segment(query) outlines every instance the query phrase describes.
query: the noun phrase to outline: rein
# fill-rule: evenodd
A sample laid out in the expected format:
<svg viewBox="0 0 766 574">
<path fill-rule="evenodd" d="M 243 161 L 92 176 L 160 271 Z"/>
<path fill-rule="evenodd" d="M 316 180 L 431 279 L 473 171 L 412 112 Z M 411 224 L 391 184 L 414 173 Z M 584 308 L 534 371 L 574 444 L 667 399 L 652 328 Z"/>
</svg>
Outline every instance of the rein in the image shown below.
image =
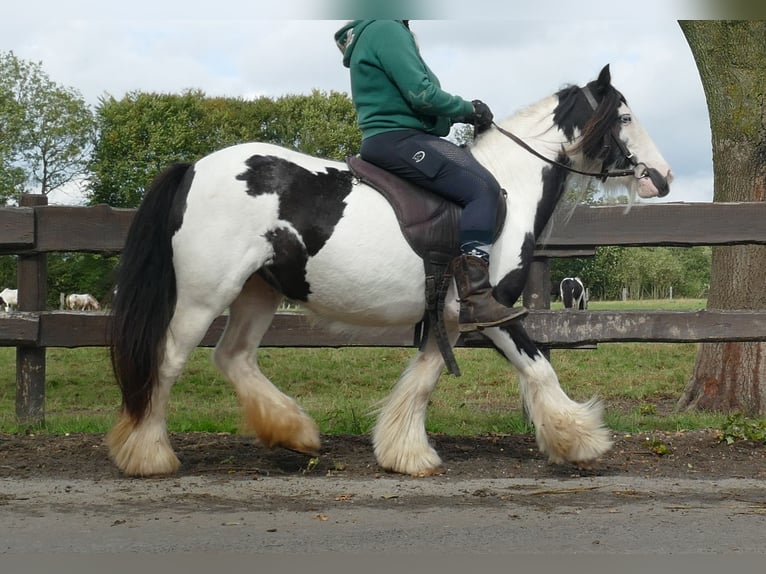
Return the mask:
<svg viewBox="0 0 766 574">
<path fill-rule="evenodd" d="M 582 171 L 547 157 L 543 155 L 510 131 L 506 130 L 494 122 L 492 122 L 496 129 L 531 154 L 548 163 L 577 174 L 600 178 L 603 182 L 606 178 L 613 177 L 620 177 L 632 175 L 637 179 L 642 179 L 648 176 L 648 172 L 645 164 L 636 161 L 634 156 L 626 147 L 623 142 L 616 137 L 613 132 L 610 132 L 611 137 L 616 142 L 618 147 L 625 158 L 633 165 L 633 169 L 613 170 L 603 170 L 600 172 L 594 172 Z M 590 91 L 587 87 L 581 89 L 593 110 L 597 109 L 597 104 Z"/>
</svg>

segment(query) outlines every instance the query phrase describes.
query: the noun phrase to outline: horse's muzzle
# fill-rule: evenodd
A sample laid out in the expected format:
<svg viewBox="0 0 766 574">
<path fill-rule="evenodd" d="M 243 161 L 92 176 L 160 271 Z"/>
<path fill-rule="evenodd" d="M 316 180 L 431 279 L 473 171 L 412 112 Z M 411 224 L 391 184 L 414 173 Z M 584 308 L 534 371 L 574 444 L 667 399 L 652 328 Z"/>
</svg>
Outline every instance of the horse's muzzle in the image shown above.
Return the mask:
<svg viewBox="0 0 766 574">
<path fill-rule="evenodd" d="M 670 190 L 670 183 L 672 180 L 672 172 L 668 172 L 667 176 L 663 176 L 656 168 L 648 168 L 647 175 L 656 189 L 658 198 L 667 196 Z"/>
</svg>

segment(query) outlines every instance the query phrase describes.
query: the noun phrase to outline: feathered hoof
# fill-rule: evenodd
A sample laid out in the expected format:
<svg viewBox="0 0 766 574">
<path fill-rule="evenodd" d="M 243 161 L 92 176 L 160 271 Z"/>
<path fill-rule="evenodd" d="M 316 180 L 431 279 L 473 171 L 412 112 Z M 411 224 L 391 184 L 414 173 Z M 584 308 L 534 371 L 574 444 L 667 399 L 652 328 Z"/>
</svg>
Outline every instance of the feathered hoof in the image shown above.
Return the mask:
<svg viewBox="0 0 766 574">
<path fill-rule="evenodd" d="M 425 477 L 438 475 L 443 473 L 442 460 L 433 448 L 428 445 L 422 448 L 412 449 L 404 451 L 383 443 L 377 443 L 373 449 L 379 466 L 387 471 L 417 477 Z"/>
<path fill-rule="evenodd" d="M 549 418 L 535 425 L 537 443 L 540 451 L 548 456 L 549 462 L 556 464 L 571 464 L 583 469 L 592 469 L 598 458 L 610 450 L 613 444 L 610 430 L 602 424 L 602 407 L 599 401 L 592 400 L 584 404 L 578 404 L 575 409 Z"/>
<path fill-rule="evenodd" d="M 126 476 L 147 477 L 166 476 L 175 474 L 180 467 L 180 462 L 170 445 L 166 430 L 138 425 L 129 417 L 122 415 L 118 421 L 106 436 L 106 441 L 111 459 Z"/>
<path fill-rule="evenodd" d="M 321 441 L 318 427 L 315 421 L 309 416 L 292 401 L 288 401 L 279 407 L 266 408 L 261 404 L 254 401 L 246 403 L 245 413 L 244 432 L 255 434 L 260 443 L 268 448 L 280 447 L 293 451 L 314 456 L 319 453 L 321 446 Z"/>
</svg>

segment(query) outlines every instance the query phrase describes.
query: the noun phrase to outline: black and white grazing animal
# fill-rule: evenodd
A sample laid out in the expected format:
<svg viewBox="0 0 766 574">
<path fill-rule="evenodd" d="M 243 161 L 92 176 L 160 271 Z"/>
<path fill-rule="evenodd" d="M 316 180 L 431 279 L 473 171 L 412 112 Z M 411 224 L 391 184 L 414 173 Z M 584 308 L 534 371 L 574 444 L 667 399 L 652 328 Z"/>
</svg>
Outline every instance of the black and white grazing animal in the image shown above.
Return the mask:
<svg viewBox="0 0 766 574">
<path fill-rule="evenodd" d="M 111 457 L 124 474 L 141 476 L 173 474 L 179 467 L 165 425 L 170 393 L 187 360 L 215 318 L 229 308 L 227 325 L 214 351 L 214 363 L 235 387 L 247 426 L 265 444 L 313 454 L 321 447 L 317 424 L 270 381 L 258 366 L 258 347 L 284 297 L 297 302 L 318 320 L 346 331 L 416 325 L 424 315 L 424 264 L 402 235 L 394 210 L 380 193 L 354 178 L 344 163 L 322 159 L 264 143 L 247 143 L 216 151 L 192 164 L 174 164 L 157 177 L 136 213 L 122 253 L 113 305 L 112 360 L 123 399 L 122 414 L 107 437 Z M 595 173 L 610 170 L 607 180 L 645 198 L 667 195 L 672 171 L 634 116 L 621 93 L 612 86 L 608 66 L 586 87 L 570 86 L 526 108 L 479 136 L 471 146 L 472 154 L 494 174 L 507 193 L 507 220 L 492 250 L 490 276 L 497 300 L 511 306 L 521 295 L 538 238 L 566 188 L 571 168 Z M 587 464 L 611 447 L 610 433 L 603 423 L 599 401 L 575 402 L 565 394 L 552 367 L 519 322 L 481 331 L 518 371 L 525 407 L 536 430 L 537 444 L 553 463 Z M 380 467 L 412 476 L 438 473 L 442 463 L 425 430 L 426 408 L 445 363 L 432 335 L 415 355 L 380 408 L 371 441 Z M 451 344 L 459 338 L 454 284 L 447 294 L 445 320 Z M 537 156 L 500 130 L 512 132 L 543 158 Z"/>
<path fill-rule="evenodd" d="M 560 283 L 560 294 L 564 307 L 568 309 L 577 309 L 582 310 L 586 309 L 587 305 L 585 289 L 584 285 L 579 277 L 565 277 Z"/>
</svg>

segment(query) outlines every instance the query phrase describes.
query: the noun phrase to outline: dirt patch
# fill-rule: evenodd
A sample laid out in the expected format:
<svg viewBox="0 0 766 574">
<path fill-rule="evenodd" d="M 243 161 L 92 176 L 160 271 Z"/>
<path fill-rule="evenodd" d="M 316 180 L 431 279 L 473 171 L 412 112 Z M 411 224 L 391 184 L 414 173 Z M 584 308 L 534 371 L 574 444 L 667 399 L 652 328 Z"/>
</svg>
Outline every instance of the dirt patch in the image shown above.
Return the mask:
<svg viewBox="0 0 766 574">
<path fill-rule="evenodd" d="M 615 436 L 615 445 L 592 470 L 585 471 L 569 466 L 551 465 L 538 451 L 533 436 L 497 434 L 472 437 L 432 435 L 430 439 L 444 461 L 444 475 L 458 479 L 487 478 L 556 478 L 623 475 L 647 478 L 737 478 L 766 479 L 766 444 L 752 442 L 722 443 L 715 431 L 683 431 L 674 433 L 656 432 Z M 333 476 L 353 478 L 375 477 L 387 474 L 376 465 L 369 437 L 352 435 L 324 436 L 320 455 L 315 458 L 279 449 L 265 449 L 253 438 L 239 435 L 202 433 L 178 433 L 170 437 L 182 464 L 180 476 L 258 477 L 263 476 Z M 37 435 L 23 436 L 0 434 L 0 478 L 28 478 L 107 479 L 121 476 L 108 457 L 102 434 L 76 434 L 65 436 Z"/>
</svg>

